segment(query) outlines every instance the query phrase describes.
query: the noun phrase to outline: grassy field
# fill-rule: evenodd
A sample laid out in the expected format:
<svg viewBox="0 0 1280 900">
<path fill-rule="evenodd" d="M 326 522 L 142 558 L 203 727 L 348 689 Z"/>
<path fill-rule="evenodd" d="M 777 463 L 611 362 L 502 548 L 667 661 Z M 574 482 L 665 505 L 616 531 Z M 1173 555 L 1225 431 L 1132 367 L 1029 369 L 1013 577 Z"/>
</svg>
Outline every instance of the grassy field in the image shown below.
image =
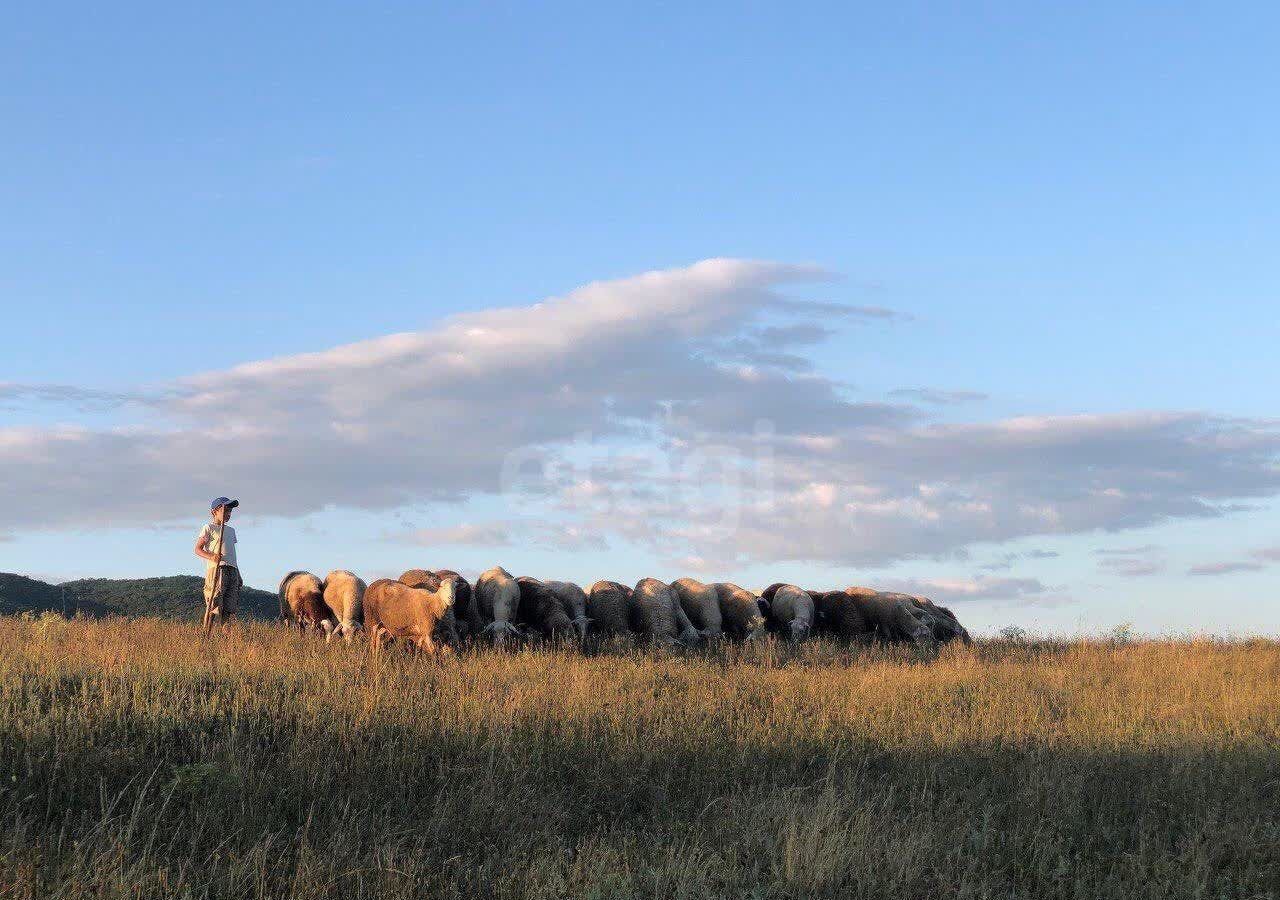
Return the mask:
<svg viewBox="0 0 1280 900">
<path fill-rule="evenodd" d="M 1275 897 L 1280 884 L 1280 645 L 1274 642 L 989 643 L 947 649 L 937 660 L 816 643 L 797 650 L 772 644 L 685 655 L 627 650 L 588 656 L 556 650 L 465 654 L 439 664 L 394 654 L 371 670 L 360 645 L 328 649 L 270 625 L 249 625 L 207 644 L 188 626 L 152 620 L 67 621 L 50 615 L 37 621 L 0 618 L 0 897 L 777 897 Z"/>
</svg>

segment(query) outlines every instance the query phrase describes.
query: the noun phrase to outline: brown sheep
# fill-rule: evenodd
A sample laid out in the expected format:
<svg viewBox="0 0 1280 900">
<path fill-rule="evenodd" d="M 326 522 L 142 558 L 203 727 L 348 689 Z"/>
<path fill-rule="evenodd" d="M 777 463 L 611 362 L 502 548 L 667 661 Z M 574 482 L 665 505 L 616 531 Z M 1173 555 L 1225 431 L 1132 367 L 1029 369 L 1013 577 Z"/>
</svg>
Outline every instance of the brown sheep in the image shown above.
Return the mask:
<svg viewBox="0 0 1280 900">
<path fill-rule="evenodd" d="M 500 646 L 512 636 L 519 637 L 521 633 L 515 623 L 520 601 L 520 590 L 514 578 L 503 567 L 494 567 L 481 574 L 477 580 L 473 594 L 474 618 L 475 622 L 474 635 L 492 632 L 495 646 Z"/>
<path fill-rule="evenodd" d="M 683 611 L 692 624 L 704 638 L 719 638 L 723 632 L 722 617 L 718 595 L 714 587 L 691 578 L 681 578 L 672 583 L 671 587 L 676 593 Z"/>
<path fill-rule="evenodd" d="M 311 628 L 323 629 L 328 635 L 338 622 L 324 601 L 322 584 L 319 578 L 310 572 L 295 571 L 287 574 L 279 584 L 280 620 L 295 623 L 301 632 Z"/>
<path fill-rule="evenodd" d="M 433 639 L 453 647 L 460 646 L 460 632 L 458 620 L 459 615 L 457 598 L 461 592 L 455 584 L 455 603 L 446 612 L 439 622 Z M 434 591 L 438 590 L 445 579 L 442 573 L 424 569 L 411 569 L 403 573 L 398 580 L 407 586 Z M 469 599 L 469 584 L 467 590 Z"/>
<path fill-rule="evenodd" d="M 699 641 L 699 634 L 684 614 L 675 591 L 668 585 L 656 579 L 646 578 L 638 582 L 633 592 L 630 610 L 630 626 L 638 634 L 645 635 L 655 642 L 668 644 L 678 642 L 689 644 Z"/>
<path fill-rule="evenodd" d="M 454 582 L 450 579 L 443 582 L 437 590 L 410 587 L 398 581 L 381 579 L 368 586 L 364 598 L 364 624 L 370 638 L 371 652 L 376 659 L 384 641 L 389 638 L 402 638 L 427 654 L 434 655 L 437 651 L 437 645 L 433 637 L 440 620 L 454 603 Z"/>
<path fill-rule="evenodd" d="M 711 587 L 715 589 L 719 602 L 723 630 L 726 635 L 738 639 L 754 640 L 763 637 L 767 632 L 767 622 L 759 597 L 733 583 L 714 583 Z"/>
<path fill-rule="evenodd" d="M 592 632 L 603 637 L 614 637 L 630 634 L 630 609 L 632 601 L 632 589 L 616 582 L 602 580 L 593 584 L 588 593 L 586 609 L 592 623 Z"/>
<path fill-rule="evenodd" d="M 440 580 L 434 571 L 423 569 L 411 569 L 402 573 L 398 580 L 402 583 L 412 587 L 434 590 L 439 586 Z"/>
<path fill-rule="evenodd" d="M 347 643 L 351 642 L 363 619 L 362 605 L 366 585 L 363 580 L 346 570 L 334 570 L 327 575 L 322 585 L 324 602 L 338 623 L 335 629 L 329 632 L 326 637 L 326 642 L 331 641 L 335 635 L 343 637 Z"/>
</svg>

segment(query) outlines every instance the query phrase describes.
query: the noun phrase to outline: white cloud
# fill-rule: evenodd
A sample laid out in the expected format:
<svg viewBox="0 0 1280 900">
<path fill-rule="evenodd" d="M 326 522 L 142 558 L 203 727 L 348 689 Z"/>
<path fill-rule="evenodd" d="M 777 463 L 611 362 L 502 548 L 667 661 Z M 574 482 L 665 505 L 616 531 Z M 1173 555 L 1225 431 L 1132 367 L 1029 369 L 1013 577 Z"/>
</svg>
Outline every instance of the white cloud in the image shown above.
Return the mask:
<svg viewBox="0 0 1280 900">
<path fill-rule="evenodd" d="M 1189 411 L 1035 417 L 941 425 L 909 403 L 857 402 L 847 386 L 816 374 L 803 349 L 825 338 L 834 322 L 898 322 L 890 310 L 791 299 L 778 292 L 788 285 L 826 279 L 816 267 L 722 259 L 593 285 L 533 305 L 458 315 L 433 328 L 200 374 L 144 394 L 103 397 L 61 388 L 44 397 L 111 403 L 146 396 L 149 427 L 0 429 L 1 499 L 11 531 L 178 520 L 217 494 L 239 495 L 255 513 L 296 518 L 331 506 L 379 510 L 502 492 L 520 455 L 547 473 L 544 483 L 505 498 L 529 514 L 495 524 L 452 527 L 422 538 L 485 543 L 531 539 L 559 547 L 603 547 L 614 539 L 640 543 L 674 560 L 695 556 L 710 568 L 721 562 L 797 560 L 864 565 L 922 556 L 954 557 L 972 545 L 1036 535 L 1129 529 L 1171 519 L 1224 516 L 1239 502 L 1280 493 L 1280 424 Z M 7 395 L 28 400 L 44 391 L 5 385 Z"/>
<path fill-rule="evenodd" d="M 1231 511 L 1233 498 L 1272 496 L 1280 486 L 1275 460 L 1280 444 L 1280 433 L 1270 422 L 1245 422 L 1198 413 L 1138 413 L 1121 415 L 1056 417 L 955 425 L 903 422 L 880 425 L 829 424 L 821 442 L 813 441 L 814 424 L 801 437 L 779 428 L 774 446 L 774 493 L 771 504 L 745 503 L 718 546 L 702 546 L 701 556 L 725 556 L 745 550 L 758 560 L 809 560 L 856 565 L 878 565 L 898 558 L 948 555 L 980 542 L 998 542 L 1026 536 L 1135 528 L 1174 519 L 1218 517 Z M 713 505 L 690 507 L 681 526 L 721 519 L 724 512 Z M 817 481 L 839 485 L 837 495 L 815 503 L 810 486 Z M 749 440 L 737 438 L 742 453 L 750 453 Z"/>
<path fill-rule="evenodd" d="M 712 259 L 688 268 L 593 284 L 533 306 L 460 315 L 427 332 L 397 335 L 190 377 L 168 387 L 156 405 L 166 424 L 162 429 L 0 429 L 0 460 L 7 474 L 0 497 L 13 512 L 5 524 L 11 528 L 67 528 L 105 520 L 129 524 L 187 516 L 195 499 L 232 491 L 260 511 L 293 517 L 332 505 L 377 509 L 499 490 L 504 457 L 523 446 L 563 444 L 586 430 L 600 437 L 626 432 L 635 420 L 656 416 L 670 397 L 726 398 L 740 408 L 746 392 L 735 376 L 701 355 L 703 343 L 741 330 L 781 301 L 774 286 L 825 277 L 813 267 Z M 839 406 L 833 386 L 816 378 L 796 385 L 778 377 L 776 391 L 804 402 Z M 888 414 L 879 407 L 870 407 L 869 418 Z"/>
</svg>

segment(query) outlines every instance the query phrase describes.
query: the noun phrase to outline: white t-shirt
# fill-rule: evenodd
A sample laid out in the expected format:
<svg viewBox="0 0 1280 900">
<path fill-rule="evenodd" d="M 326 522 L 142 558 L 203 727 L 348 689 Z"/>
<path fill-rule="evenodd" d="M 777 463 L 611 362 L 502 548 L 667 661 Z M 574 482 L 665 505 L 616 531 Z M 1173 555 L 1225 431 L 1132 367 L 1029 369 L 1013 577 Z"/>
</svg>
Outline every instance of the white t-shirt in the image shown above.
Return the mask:
<svg viewBox="0 0 1280 900">
<path fill-rule="evenodd" d="M 222 564 L 238 568 L 236 553 L 236 544 L 237 540 L 234 528 L 228 525 L 223 532 Z M 206 550 L 210 553 L 216 555 L 218 551 L 220 525 L 212 522 L 205 525 L 200 533 L 199 540 L 203 542 Z M 206 563 L 206 570 L 210 571 L 213 567 L 213 561 L 209 559 Z"/>
</svg>

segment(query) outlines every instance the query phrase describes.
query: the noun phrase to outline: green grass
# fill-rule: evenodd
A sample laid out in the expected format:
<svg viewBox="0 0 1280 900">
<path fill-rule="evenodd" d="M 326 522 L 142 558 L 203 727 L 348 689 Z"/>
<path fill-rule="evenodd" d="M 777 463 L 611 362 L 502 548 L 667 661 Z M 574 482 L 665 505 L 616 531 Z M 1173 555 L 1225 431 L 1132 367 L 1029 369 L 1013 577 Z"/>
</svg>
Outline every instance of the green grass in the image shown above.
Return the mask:
<svg viewBox="0 0 1280 900">
<path fill-rule="evenodd" d="M 36 621 L 0 620 L 0 897 L 827 897 L 1275 897 L 1280 884 L 1280 645 L 1274 642 L 980 643 L 925 661 L 903 652 L 812 644 L 798 650 L 774 644 L 684 655 L 627 649 L 591 656 L 557 650 L 467 653 L 438 663 L 394 653 L 370 669 L 362 644 L 329 648 L 271 625 L 248 625 L 205 644 L 193 626 L 150 620 L 67 621 L 51 616 Z"/>
</svg>

